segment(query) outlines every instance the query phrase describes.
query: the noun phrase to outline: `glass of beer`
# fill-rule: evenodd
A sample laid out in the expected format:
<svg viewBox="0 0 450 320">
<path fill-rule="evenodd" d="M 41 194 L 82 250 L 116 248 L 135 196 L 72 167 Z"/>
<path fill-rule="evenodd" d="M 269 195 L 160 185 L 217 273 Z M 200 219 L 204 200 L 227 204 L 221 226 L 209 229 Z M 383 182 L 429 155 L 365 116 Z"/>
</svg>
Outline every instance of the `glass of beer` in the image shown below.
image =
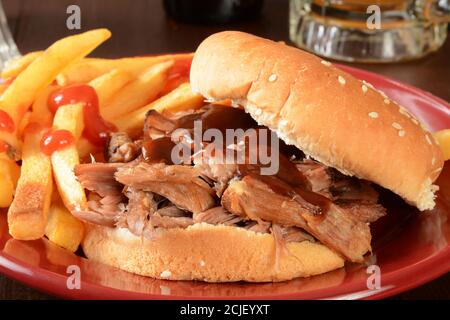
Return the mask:
<svg viewBox="0 0 450 320">
<path fill-rule="evenodd" d="M 2 70 L 8 62 L 20 56 L 20 54 L 14 41 L 9 28 L 7 19 L 3 9 L 2 3 L 0 0 L 0 70 Z"/>
<path fill-rule="evenodd" d="M 290 0 L 290 19 L 289 23 L 291 40 L 300 47 L 321 56 L 342 61 L 357 62 L 392 62 L 416 59 L 421 57 L 440 48 L 446 39 L 448 23 L 450 19 L 450 0 L 295 0 Z"/>
</svg>

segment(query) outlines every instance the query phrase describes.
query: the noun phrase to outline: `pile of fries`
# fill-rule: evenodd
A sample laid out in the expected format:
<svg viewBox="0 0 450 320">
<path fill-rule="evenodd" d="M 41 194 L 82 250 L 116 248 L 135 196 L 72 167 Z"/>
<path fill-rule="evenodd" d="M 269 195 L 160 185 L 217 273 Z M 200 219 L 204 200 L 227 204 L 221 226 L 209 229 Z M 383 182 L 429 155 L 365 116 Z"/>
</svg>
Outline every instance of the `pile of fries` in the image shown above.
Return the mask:
<svg viewBox="0 0 450 320">
<path fill-rule="evenodd" d="M 88 54 L 112 35 L 105 29 L 97 29 L 58 40 L 45 51 L 32 52 L 12 62 L 1 72 L 0 97 L 0 113 L 6 113 L 14 124 L 13 128 L 0 128 L 0 208 L 7 208 L 9 232 L 17 240 L 34 240 L 45 236 L 53 242 L 73 252 L 77 250 L 84 234 L 84 224 L 69 212 L 87 208 L 87 202 L 85 192 L 73 173 L 73 168 L 90 155 L 101 154 L 103 150 L 89 142 L 82 134 L 84 126 L 83 111 L 83 102 L 60 106 L 53 115 L 48 106 L 49 96 L 60 88 L 75 84 L 87 84 L 94 88 L 98 97 L 101 117 L 119 129 L 137 137 L 142 131 L 146 112 L 153 107 L 160 111 L 200 107 L 203 103 L 203 97 L 192 92 L 187 78 L 172 79 L 179 64 L 190 64 L 193 54 L 183 54 L 112 59 L 86 58 Z M 46 156 L 41 149 L 40 144 L 44 135 L 50 128 L 68 130 L 77 142 Z"/>
<path fill-rule="evenodd" d="M 32 52 L 12 62 L 1 73 L 0 94 L 0 117 L 6 114 L 13 123 L 12 127 L 0 122 L 0 208 L 8 208 L 8 219 L 9 231 L 13 238 L 21 240 L 34 240 L 44 236 L 60 246 L 75 252 L 83 239 L 84 223 L 73 216 L 70 211 L 87 209 L 87 201 L 84 189 L 77 180 L 73 171 L 74 167 L 90 155 L 102 154 L 103 150 L 89 142 L 82 134 L 84 126 L 83 110 L 84 105 L 81 101 L 61 106 L 53 115 L 48 106 L 49 96 L 57 90 L 68 85 L 87 84 L 95 89 L 99 102 L 99 111 L 102 118 L 111 123 L 120 131 L 126 132 L 134 138 L 142 133 L 146 112 L 151 109 L 161 112 L 175 112 L 202 107 L 205 99 L 191 90 L 187 77 L 176 77 L 177 67 L 190 64 L 193 54 L 183 54 L 113 59 L 85 58 L 88 54 L 112 35 L 105 29 L 97 29 L 58 40 L 45 51 Z M 47 156 L 40 147 L 43 136 L 50 128 L 66 130 L 72 134 L 76 142 Z M 446 158 L 450 158 L 450 129 L 435 134 L 437 139 L 443 147 Z"/>
</svg>

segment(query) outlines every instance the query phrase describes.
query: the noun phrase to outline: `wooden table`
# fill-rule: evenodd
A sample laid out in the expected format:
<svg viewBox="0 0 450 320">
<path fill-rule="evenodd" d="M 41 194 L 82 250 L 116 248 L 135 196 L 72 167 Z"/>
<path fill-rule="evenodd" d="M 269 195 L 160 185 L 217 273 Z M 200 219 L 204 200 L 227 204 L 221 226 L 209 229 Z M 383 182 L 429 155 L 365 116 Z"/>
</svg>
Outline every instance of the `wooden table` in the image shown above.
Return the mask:
<svg viewBox="0 0 450 320">
<path fill-rule="evenodd" d="M 242 30 L 276 40 L 288 41 L 288 0 L 267 0 L 260 19 L 254 21 L 223 26 L 206 26 L 178 24 L 167 19 L 160 0 L 80 0 L 76 1 L 54 0 L 2 0 L 15 39 L 22 53 L 44 48 L 55 40 L 76 32 L 66 29 L 66 9 L 69 4 L 80 5 L 82 30 L 86 30 L 98 27 L 107 27 L 113 32 L 113 38 L 96 51 L 94 55 L 112 57 L 158 53 L 194 51 L 197 45 L 209 34 L 226 29 Z M 385 65 L 369 65 L 359 64 L 354 66 L 376 72 L 426 90 L 450 102 L 450 39 L 439 51 L 418 61 Z M 397 299 L 450 299 L 450 273 L 438 279 L 415 290 L 396 296 Z M 0 299 L 46 299 L 52 298 L 0 275 Z"/>
</svg>

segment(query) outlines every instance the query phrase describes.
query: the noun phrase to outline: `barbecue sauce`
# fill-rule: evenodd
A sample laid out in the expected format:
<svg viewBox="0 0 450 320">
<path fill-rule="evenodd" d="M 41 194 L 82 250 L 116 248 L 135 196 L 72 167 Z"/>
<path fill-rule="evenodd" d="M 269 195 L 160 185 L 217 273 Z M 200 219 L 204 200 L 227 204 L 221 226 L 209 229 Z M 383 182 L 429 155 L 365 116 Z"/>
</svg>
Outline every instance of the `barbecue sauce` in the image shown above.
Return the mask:
<svg viewBox="0 0 450 320">
<path fill-rule="evenodd" d="M 142 154 L 145 162 L 154 163 L 162 162 L 168 164 L 173 164 L 171 154 L 172 151 L 175 146 L 175 143 L 171 141 L 170 137 L 164 137 L 152 140 L 149 139 L 143 142 L 142 149 Z"/>
<path fill-rule="evenodd" d="M 322 214 L 327 212 L 331 203 L 329 199 L 319 194 L 312 192 L 308 180 L 303 174 L 289 158 L 293 155 L 299 158 L 303 157 L 296 147 L 286 145 L 283 141 L 279 140 L 279 170 L 275 176 L 260 175 L 261 163 L 251 164 L 249 163 L 239 164 L 239 171 L 241 176 L 251 175 L 268 185 L 275 193 L 292 198 L 297 195 L 318 208 L 318 214 Z M 165 121 L 170 121 L 172 131 L 179 128 L 187 129 L 192 134 L 195 120 L 201 120 L 202 128 L 202 134 L 208 129 L 218 129 L 225 137 L 226 129 L 241 129 L 246 130 L 252 128 L 257 130 L 257 136 L 259 140 L 260 130 L 265 128 L 257 124 L 243 109 L 217 105 L 209 105 L 194 113 L 188 114 L 176 119 L 159 119 Z M 152 162 L 164 162 L 168 164 L 172 164 L 171 157 L 171 152 L 175 145 L 172 141 L 168 132 L 164 132 L 160 130 L 161 134 L 165 134 L 163 138 L 152 139 L 147 136 L 143 144 L 143 156 L 145 161 Z M 246 139 L 246 158 L 247 160 L 251 151 L 258 155 L 258 150 L 251 150 L 251 147 Z M 270 131 L 267 129 L 268 136 L 265 140 L 267 144 L 266 149 L 269 154 L 271 153 L 270 136 Z M 162 122 L 155 119 L 146 120 L 147 127 L 146 130 L 152 129 L 150 123 Z M 156 115 L 149 113 L 149 116 L 156 117 L 165 117 L 160 114 Z M 258 141 L 257 148 L 261 147 L 262 142 Z"/>
</svg>

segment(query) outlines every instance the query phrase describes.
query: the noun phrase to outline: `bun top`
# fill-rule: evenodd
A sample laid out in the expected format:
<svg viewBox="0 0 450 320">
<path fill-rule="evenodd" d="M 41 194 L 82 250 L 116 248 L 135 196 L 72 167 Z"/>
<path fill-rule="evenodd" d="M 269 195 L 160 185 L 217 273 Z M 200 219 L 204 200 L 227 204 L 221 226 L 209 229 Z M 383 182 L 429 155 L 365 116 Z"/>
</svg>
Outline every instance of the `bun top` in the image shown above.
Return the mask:
<svg viewBox="0 0 450 320">
<path fill-rule="evenodd" d="M 353 175 L 376 183 L 398 194 L 421 210 L 434 208 L 434 192 L 439 188 L 433 184 L 443 167 L 443 155 L 433 137 L 416 118 L 395 102 L 366 82 L 359 80 L 335 67 L 330 63 L 299 49 L 241 32 L 227 31 L 212 35 L 202 42 L 195 53 L 191 69 L 190 77 L 192 89 L 210 100 L 232 99 L 234 103 L 239 104 L 259 123 L 275 131 L 282 140 L 301 149 L 305 154 L 348 175 Z"/>
</svg>

